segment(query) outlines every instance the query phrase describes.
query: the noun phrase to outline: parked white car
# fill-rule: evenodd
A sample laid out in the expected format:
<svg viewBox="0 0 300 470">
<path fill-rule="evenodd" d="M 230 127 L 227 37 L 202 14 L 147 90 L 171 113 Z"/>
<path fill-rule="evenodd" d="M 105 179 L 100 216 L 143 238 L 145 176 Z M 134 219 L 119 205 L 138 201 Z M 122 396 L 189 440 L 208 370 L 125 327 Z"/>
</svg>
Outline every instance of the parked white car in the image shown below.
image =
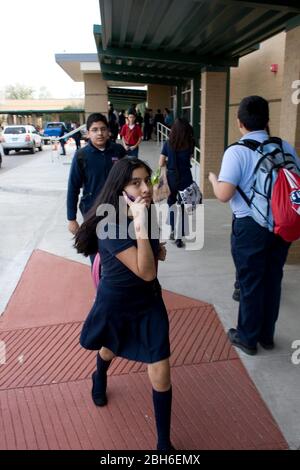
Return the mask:
<svg viewBox="0 0 300 470">
<path fill-rule="evenodd" d="M 36 153 L 34 152 L 37 147 L 41 152 L 42 148 L 42 139 L 40 135 L 33 125 L 9 125 L 4 128 L 1 138 L 4 154 L 8 155 L 11 150 L 15 150 L 17 153 L 21 150 L 28 150 L 32 154 Z"/>
<path fill-rule="evenodd" d="M 0 169 L 2 165 L 2 158 L 4 154 L 2 145 L 1 140 L 1 134 L 0 137 Z"/>
</svg>

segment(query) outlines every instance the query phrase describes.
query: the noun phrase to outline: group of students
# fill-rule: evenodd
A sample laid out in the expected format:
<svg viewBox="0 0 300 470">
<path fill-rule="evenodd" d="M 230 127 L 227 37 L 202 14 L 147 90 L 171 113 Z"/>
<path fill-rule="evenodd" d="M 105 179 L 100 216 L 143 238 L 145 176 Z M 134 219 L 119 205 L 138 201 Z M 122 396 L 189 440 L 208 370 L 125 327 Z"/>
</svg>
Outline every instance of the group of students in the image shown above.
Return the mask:
<svg viewBox="0 0 300 470">
<path fill-rule="evenodd" d="M 173 116 L 171 111 L 166 107 L 163 114 L 159 108 L 153 118 L 152 109 L 146 109 L 143 120 L 141 113 L 137 113 L 133 107 L 129 109 L 126 116 L 125 115 L 123 109 L 119 116 L 112 104 L 110 105 L 108 115 L 108 125 L 110 133 L 110 139 L 115 143 L 119 134 L 121 138 L 123 145 L 127 152 L 127 155 L 138 159 L 139 151 L 139 146 L 142 140 L 150 140 L 154 129 L 156 134 L 156 129 L 157 123 L 162 123 L 171 129 L 173 122 Z M 144 128 L 142 132 L 142 125 L 144 121 Z"/>
<path fill-rule="evenodd" d="M 161 109 L 157 109 L 155 116 L 151 108 L 146 108 L 144 116 L 144 140 L 147 141 L 152 138 L 153 129 L 156 136 L 157 136 L 157 124 L 160 123 L 164 125 L 170 129 L 173 125 L 174 119 L 172 111 L 165 107 L 162 114 Z"/>
<path fill-rule="evenodd" d="M 174 449 L 170 436 L 172 397 L 170 366 L 169 322 L 157 276 L 158 261 L 165 261 L 166 248 L 149 230 L 153 214 L 151 210 L 152 200 L 151 170 L 147 164 L 139 159 L 125 157 L 130 149 L 110 141 L 107 118 L 99 113 L 88 117 L 87 124 L 89 141 L 83 158 L 74 157 L 69 178 L 67 205 L 69 229 L 75 236 L 75 247 L 79 253 L 92 258 L 99 252 L 101 259 L 101 279 L 94 304 L 85 321 L 81 332 L 80 343 L 85 349 L 97 351 L 96 368 L 92 376 L 92 398 L 96 406 L 105 406 L 107 402 L 107 372 L 113 358 L 117 356 L 147 364 L 152 393 L 157 433 L 157 451 L 169 451 Z M 236 187 L 241 187 L 244 192 L 249 193 L 255 164 L 254 153 L 240 145 L 229 149 L 224 154 L 219 179 L 212 173 L 208 176 L 217 198 L 223 202 L 230 201 L 234 216 L 232 231 L 232 251 L 239 279 L 241 294 L 237 328 L 228 330 L 229 340 L 248 354 L 256 354 L 258 342 L 267 349 L 274 348 L 274 332 L 279 310 L 280 289 L 284 263 L 288 252 L 289 244 L 257 224 L 252 218 Z M 179 119 L 173 124 L 169 141 L 164 144 L 159 163 L 168 167 L 168 180 L 173 198 L 179 187 L 186 187 L 192 180 L 190 164 L 194 143 L 191 125 L 183 119 Z M 269 119 L 268 103 L 260 97 L 247 97 L 239 106 L 238 121 L 243 137 L 262 141 L 269 137 L 266 131 Z M 109 204 L 115 209 L 116 220 L 106 219 L 98 207 Z M 83 192 L 79 207 L 85 221 L 79 226 L 76 218 L 79 192 L 82 186 Z M 284 141 L 285 147 L 300 165 L 300 161 L 290 145 Z M 104 223 L 106 236 L 99 228 Z"/>
</svg>

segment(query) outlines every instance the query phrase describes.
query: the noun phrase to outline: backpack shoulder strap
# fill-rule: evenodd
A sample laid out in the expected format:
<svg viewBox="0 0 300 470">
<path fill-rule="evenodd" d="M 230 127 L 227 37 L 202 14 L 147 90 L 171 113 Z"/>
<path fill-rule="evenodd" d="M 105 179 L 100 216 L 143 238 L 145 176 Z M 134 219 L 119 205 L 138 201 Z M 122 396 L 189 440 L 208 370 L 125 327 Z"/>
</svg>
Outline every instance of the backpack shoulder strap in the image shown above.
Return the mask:
<svg viewBox="0 0 300 470">
<path fill-rule="evenodd" d="M 282 147 L 282 139 L 278 137 L 268 137 L 270 138 L 263 142 L 263 144 L 265 144 L 274 143 L 281 147 Z"/>
<path fill-rule="evenodd" d="M 238 145 L 240 146 L 249 148 L 251 150 L 256 151 L 261 144 L 260 142 L 250 139 L 246 139 L 239 141 L 232 144 L 228 147 L 226 148 L 229 148 Z M 237 185 L 237 190 L 246 203 L 249 207 L 251 206 L 251 202 L 242 189 L 238 186 Z"/>
<path fill-rule="evenodd" d="M 239 145 L 240 146 L 249 148 L 251 150 L 256 151 L 261 144 L 261 143 L 255 140 L 251 139 L 245 139 L 236 142 L 228 146 L 227 149 L 231 147 Z"/>
<path fill-rule="evenodd" d="M 81 173 L 82 173 L 83 178 L 85 174 L 85 169 L 86 163 L 84 147 L 79 149 L 78 149 L 76 153 L 77 162 Z"/>
<path fill-rule="evenodd" d="M 236 188 L 239 193 L 249 207 L 251 206 L 251 202 L 249 198 L 246 195 L 242 189 L 238 186 L 236 187 L 238 188 Z"/>
</svg>

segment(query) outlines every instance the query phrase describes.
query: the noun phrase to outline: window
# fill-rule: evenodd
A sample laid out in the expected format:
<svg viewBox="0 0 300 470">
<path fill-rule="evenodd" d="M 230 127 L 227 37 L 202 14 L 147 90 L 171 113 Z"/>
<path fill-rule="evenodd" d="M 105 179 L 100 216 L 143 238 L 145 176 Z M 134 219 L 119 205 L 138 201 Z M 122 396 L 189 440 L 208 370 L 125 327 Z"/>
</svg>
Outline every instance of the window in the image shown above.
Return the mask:
<svg viewBox="0 0 300 470">
<path fill-rule="evenodd" d="M 191 80 L 189 80 L 184 83 L 182 87 L 182 116 L 185 118 L 192 124 L 192 114 L 191 110 L 192 106 L 192 84 Z"/>
<path fill-rule="evenodd" d="M 55 122 L 47 124 L 47 128 L 49 129 L 56 128 L 60 127 L 62 124 L 61 122 Z"/>
<path fill-rule="evenodd" d="M 21 126 L 19 127 L 8 127 L 4 130 L 4 134 L 22 134 L 26 133 L 26 131 L 25 127 L 21 127 Z"/>
</svg>

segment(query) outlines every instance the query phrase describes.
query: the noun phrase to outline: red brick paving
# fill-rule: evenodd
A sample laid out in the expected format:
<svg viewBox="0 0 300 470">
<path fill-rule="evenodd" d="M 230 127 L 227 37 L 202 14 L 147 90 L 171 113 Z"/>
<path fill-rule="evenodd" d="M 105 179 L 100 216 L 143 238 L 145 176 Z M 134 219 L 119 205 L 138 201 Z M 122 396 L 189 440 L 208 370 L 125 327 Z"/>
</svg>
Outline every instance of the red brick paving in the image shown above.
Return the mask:
<svg viewBox="0 0 300 470">
<path fill-rule="evenodd" d="M 119 359 L 114 360 L 109 371 L 108 407 L 95 408 L 90 397 L 90 375 L 94 368 L 95 352 L 89 352 L 79 348 L 78 339 L 82 323 L 93 301 L 94 292 L 89 273 L 89 267 L 37 250 L 32 255 L 4 314 L 0 320 L 0 339 L 6 343 L 7 363 L 0 366 L 0 429 L 0 449 L 155 449 L 155 426 L 152 409 L 151 390 L 144 365 Z M 174 402 L 172 424 L 172 439 L 177 449 L 286 449 L 287 445 L 277 425 L 227 338 L 215 311 L 211 305 L 173 293 L 164 291 L 164 298 L 169 312 L 172 354 L 171 358 Z"/>
</svg>

